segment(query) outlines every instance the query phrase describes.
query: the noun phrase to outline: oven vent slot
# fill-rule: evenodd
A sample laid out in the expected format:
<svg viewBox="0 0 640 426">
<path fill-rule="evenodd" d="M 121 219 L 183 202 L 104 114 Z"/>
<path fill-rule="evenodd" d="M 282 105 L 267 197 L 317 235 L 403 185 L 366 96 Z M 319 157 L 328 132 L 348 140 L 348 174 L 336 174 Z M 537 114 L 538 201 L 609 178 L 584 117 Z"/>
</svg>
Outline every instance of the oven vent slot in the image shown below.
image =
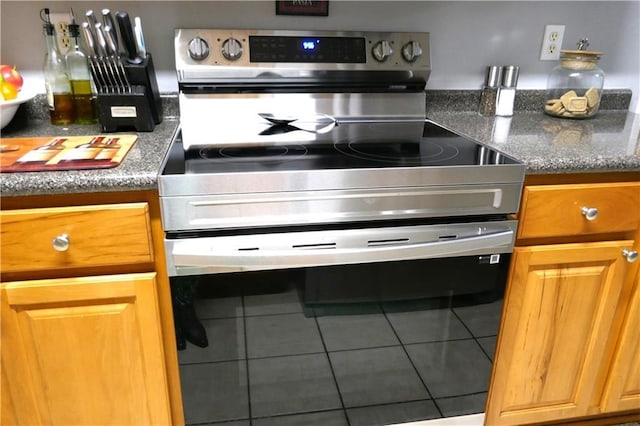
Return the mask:
<svg viewBox="0 0 640 426">
<path fill-rule="evenodd" d="M 441 241 L 454 240 L 458 238 L 458 236 L 454 234 L 455 235 L 442 235 L 438 237 L 438 240 Z"/>
<path fill-rule="evenodd" d="M 315 243 L 310 244 L 296 244 L 292 245 L 292 248 L 297 249 L 335 249 L 336 247 L 336 243 Z"/>
<path fill-rule="evenodd" d="M 399 238 L 395 239 L 373 240 L 368 240 L 368 247 L 372 247 L 385 246 L 390 245 L 405 244 L 409 242 L 409 238 Z"/>
</svg>

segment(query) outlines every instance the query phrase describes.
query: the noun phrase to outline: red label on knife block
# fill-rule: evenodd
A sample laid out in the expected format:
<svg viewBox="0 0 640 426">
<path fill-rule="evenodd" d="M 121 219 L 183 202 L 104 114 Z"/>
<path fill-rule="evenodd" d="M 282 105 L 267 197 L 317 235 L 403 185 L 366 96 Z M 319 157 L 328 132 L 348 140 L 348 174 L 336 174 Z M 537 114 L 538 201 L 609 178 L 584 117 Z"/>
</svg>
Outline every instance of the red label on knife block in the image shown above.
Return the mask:
<svg viewBox="0 0 640 426">
<path fill-rule="evenodd" d="M 137 139 L 137 135 L 118 135 L 74 136 L 27 138 L 10 138 L 0 139 L 0 172 L 54 171 L 111 168 L 119 165 Z"/>
</svg>

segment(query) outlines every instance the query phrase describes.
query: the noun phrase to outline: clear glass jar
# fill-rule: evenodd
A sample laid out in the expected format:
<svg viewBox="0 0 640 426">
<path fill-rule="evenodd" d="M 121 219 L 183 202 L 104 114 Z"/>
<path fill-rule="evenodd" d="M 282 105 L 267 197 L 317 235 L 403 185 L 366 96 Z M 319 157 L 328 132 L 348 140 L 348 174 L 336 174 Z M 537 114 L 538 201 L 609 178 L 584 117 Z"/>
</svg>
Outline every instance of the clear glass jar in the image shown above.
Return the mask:
<svg viewBox="0 0 640 426">
<path fill-rule="evenodd" d="M 560 56 L 560 64 L 551 71 L 548 78 L 544 111 L 549 115 L 566 118 L 585 118 L 594 116 L 598 112 L 605 76 L 604 71 L 598 67 L 598 62 L 603 53 L 583 50 L 562 50 Z"/>
</svg>

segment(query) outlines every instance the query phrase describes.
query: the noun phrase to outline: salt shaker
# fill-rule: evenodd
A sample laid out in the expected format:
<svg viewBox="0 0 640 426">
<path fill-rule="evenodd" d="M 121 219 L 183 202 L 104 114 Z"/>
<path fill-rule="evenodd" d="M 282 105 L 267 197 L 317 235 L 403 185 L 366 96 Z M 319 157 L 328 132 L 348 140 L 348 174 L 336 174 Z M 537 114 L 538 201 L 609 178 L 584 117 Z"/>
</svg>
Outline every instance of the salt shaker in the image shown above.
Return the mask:
<svg viewBox="0 0 640 426">
<path fill-rule="evenodd" d="M 517 83 L 519 72 L 519 66 L 504 66 L 502 74 L 502 84 L 498 91 L 498 94 L 496 108 L 496 116 L 512 116 L 513 112 L 516 90 Z"/>
</svg>

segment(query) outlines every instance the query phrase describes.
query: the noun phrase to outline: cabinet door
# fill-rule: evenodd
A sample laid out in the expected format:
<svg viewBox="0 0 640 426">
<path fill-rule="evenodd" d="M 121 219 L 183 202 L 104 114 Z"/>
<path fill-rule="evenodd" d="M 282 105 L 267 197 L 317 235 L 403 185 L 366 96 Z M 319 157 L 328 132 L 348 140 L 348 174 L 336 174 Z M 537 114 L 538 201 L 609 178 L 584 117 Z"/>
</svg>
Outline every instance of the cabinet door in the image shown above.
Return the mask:
<svg viewBox="0 0 640 426">
<path fill-rule="evenodd" d="M 505 297 L 505 306 L 486 414 L 486 425 L 506 425 L 536 423 L 586 415 L 589 411 L 590 399 L 595 391 L 593 385 L 603 357 L 628 264 L 622 254 L 622 250 L 634 246 L 632 241 L 611 242 L 524 247 L 515 249 L 507 293 Z"/>
<path fill-rule="evenodd" d="M 12 402 L 2 405 L 3 410 L 13 407 L 14 413 L 2 413 L 2 419 L 14 419 L 19 424 L 87 425 L 92 424 L 136 425 L 149 424 L 170 424 L 170 419 L 164 358 L 160 332 L 155 273 L 14 282 L 2 284 L 1 296 L 3 397 Z"/>
<path fill-rule="evenodd" d="M 609 371 L 608 382 L 605 388 L 605 394 L 602 402 L 603 410 L 608 412 L 626 410 L 640 410 L 640 273 L 635 276 L 632 295 L 629 301 L 629 307 L 613 364 Z"/>
</svg>

